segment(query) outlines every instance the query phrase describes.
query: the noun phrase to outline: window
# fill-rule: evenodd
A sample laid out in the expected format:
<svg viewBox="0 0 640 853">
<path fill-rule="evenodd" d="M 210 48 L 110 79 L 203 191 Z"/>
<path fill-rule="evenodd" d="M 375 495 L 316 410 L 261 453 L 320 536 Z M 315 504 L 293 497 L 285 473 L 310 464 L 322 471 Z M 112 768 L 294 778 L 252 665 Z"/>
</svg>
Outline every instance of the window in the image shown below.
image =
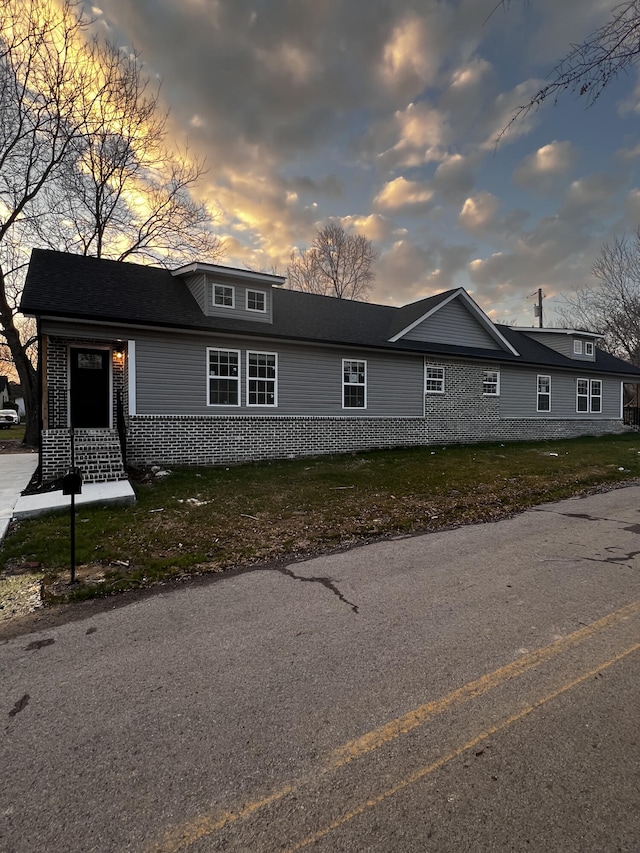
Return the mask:
<svg viewBox="0 0 640 853">
<path fill-rule="evenodd" d="M 500 394 L 499 387 L 499 371 L 495 370 L 483 370 L 483 394 L 496 396 Z"/>
<path fill-rule="evenodd" d="M 586 379 L 577 379 L 577 389 L 576 412 L 589 412 L 589 381 Z"/>
<path fill-rule="evenodd" d="M 343 359 L 342 363 L 343 371 L 343 408 L 366 408 L 366 361 L 347 360 Z"/>
<path fill-rule="evenodd" d="M 577 404 L 576 408 L 577 412 L 585 412 L 600 413 L 602 410 L 602 380 L 597 380 L 577 379 Z"/>
<path fill-rule="evenodd" d="M 239 351 L 229 351 L 209 348 L 207 351 L 208 355 L 208 405 L 220 405 L 235 406 L 239 405 L 239 372 L 240 355 Z"/>
<path fill-rule="evenodd" d="M 537 380 L 537 411 L 551 411 L 551 377 L 548 375 L 538 375 Z"/>
<path fill-rule="evenodd" d="M 574 340 L 573 343 L 573 353 L 575 354 L 582 355 L 583 351 L 583 342 L 580 340 Z"/>
<path fill-rule="evenodd" d="M 264 291 L 247 290 L 246 295 L 247 310 L 252 311 L 260 312 L 264 313 L 266 310 L 266 297 Z"/>
<path fill-rule="evenodd" d="M 232 286 L 214 285 L 213 292 L 213 301 L 215 306 L 229 308 L 233 308 L 235 302 L 234 295 L 234 289 Z"/>
<path fill-rule="evenodd" d="M 247 352 L 247 406 L 277 406 L 277 357 L 276 353 Z"/>
<path fill-rule="evenodd" d="M 588 356 L 593 357 L 594 353 L 594 346 L 593 342 L 585 342 L 584 347 L 584 352 L 586 356 Z"/>
<path fill-rule="evenodd" d="M 435 367 L 427 364 L 425 372 L 425 393 L 435 393 L 444 394 L 444 367 Z"/>
</svg>

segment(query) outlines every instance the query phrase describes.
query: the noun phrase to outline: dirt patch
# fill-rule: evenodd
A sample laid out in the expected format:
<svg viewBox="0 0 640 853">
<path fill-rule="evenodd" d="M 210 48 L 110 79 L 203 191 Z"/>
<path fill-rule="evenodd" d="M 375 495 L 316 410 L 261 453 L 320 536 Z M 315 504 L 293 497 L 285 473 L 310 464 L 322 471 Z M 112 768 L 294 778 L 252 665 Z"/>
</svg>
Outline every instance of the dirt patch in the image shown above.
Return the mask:
<svg viewBox="0 0 640 853">
<path fill-rule="evenodd" d="M 24 445 L 20 439 L 4 439 L 0 438 L 0 454 L 9 453 L 33 453 L 38 452 L 33 448 L 31 448 Z"/>
<path fill-rule="evenodd" d="M 43 573 L 31 571 L 25 574 L 10 574 L 4 573 L 0 574 L 0 624 L 7 621 L 27 615 L 42 607 L 41 589 Z"/>
</svg>

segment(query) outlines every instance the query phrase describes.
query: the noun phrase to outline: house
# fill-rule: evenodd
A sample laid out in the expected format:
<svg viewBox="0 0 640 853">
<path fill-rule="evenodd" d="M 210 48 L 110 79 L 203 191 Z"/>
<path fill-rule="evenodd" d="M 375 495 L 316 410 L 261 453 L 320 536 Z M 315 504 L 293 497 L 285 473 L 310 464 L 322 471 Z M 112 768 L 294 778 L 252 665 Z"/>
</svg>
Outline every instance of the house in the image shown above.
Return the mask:
<svg viewBox="0 0 640 853">
<path fill-rule="evenodd" d="M 9 391 L 9 381 L 7 377 L 0 375 L 0 409 L 5 408 L 8 403 L 10 398 Z"/>
<path fill-rule="evenodd" d="M 210 465 L 402 446 L 556 438 L 622 432 L 622 383 L 640 381 L 640 370 L 598 349 L 599 335 L 582 330 L 517 328 L 494 324 L 462 287 L 398 307 L 347 301 L 284 289 L 282 277 L 211 264 L 194 263 L 172 271 L 45 250 L 33 250 L 20 310 L 37 318 L 41 357 L 42 417 L 41 461 L 43 480 L 58 477 L 71 464 L 70 425 L 74 427 L 74 456 L 87 481 L 124 478 L 123 452 L 129 465 Z"/>
</svg>

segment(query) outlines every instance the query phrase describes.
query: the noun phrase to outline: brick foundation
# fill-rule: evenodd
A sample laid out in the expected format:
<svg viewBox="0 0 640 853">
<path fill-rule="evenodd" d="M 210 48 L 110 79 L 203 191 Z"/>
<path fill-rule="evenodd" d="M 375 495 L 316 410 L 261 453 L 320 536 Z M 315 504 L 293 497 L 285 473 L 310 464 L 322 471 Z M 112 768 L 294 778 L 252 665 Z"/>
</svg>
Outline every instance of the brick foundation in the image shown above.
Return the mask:
<svg viewBox="0 0 640 853">
<path fill-rule="evenodd" d="M 291 458 L 387 448 L 492 441 L 517 441 L 555 439 L 622 432 L 624 428 L 620 420 L 577 419 L 573 420 L 531 419 L 501 420 L 495 415 L 448 418 L 441 412 L 425 418 L 362 418 L 238 416 L 230 417 L 137 415 L 130 417 L 128 433 L 128 463 L 135 465 L 216 465 L 282 458 Z M 486 406 L 495 406 L 495 401 L 488 399 Z"/>
</svg>

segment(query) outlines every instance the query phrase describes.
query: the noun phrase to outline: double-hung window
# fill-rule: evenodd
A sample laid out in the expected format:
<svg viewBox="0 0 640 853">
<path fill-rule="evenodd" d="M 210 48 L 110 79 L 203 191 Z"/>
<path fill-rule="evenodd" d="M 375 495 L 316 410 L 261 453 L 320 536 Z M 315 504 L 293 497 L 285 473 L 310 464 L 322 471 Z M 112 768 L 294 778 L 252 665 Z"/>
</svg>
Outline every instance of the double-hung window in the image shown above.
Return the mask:
<svg viewBox="0 0 640 853">
<path fill-rule="evenodd" d="M 216 307 L 234 308 L 235 304 L 235 292 L 234 287 L 222 285 L 213 285 L 213 302 Z"/>
<path fill-rule="evenodd" d="M 602 381 L 598 379 L 587 380 L 578 377 L 576 386 L 577 390 L 577 395 L 576 412 L 585 412 L 600 413 L 602 410 Z"/>
<path fill-rule="evenodd" d="M 233 350 L 224 350 L 208 348 L 207 352 L 208 360 L 208 406 L 238 406 L 240 402 L 239 395 L 240 371 L 240 352 Z"/>
<path fill-rule="evenodd" d="M 366 408 L 366 370 L 367 366 L 366 361 L 343 359 L 342 363 L 343 375 L 343 408 L 347 409 L 352 408 Z"/>
<path fill-rule="evenodd" d="M 277 354 L 264 352 L 247 352 L 247 406 L 277 406 Z"/>
<path fill-rule="evenodd" d="M 577 382 L 576 412 L 581 412 L 589 412 L 589 380 L 578 378 Z"/>
<path fill-rule="evenodd" d="M 583 351 L 583 342 L 580 340 L 574 340 L 573 343 L 573 353 L 575 354 L 582 355 Z"/>
<path fill-rule="evenodd" d="M 246 304 L 247 310 L 257 312 L 266 313 L 266 296 L 264 291 L 250 290 L 249 288 L 246 292 Z"/>
<path fill-rule="evenodd" d="M 537 375 L 537 411 L 542 412 L 547 412 L 551 410 L 551 377 L 548 375 Z"/>
<path fill-rule="evenodd" d="M 584 354 L 587 356 L 593 357 L 594 353 L 594 346 L 593 342 L 585 342 L 584 347 Z"/>
<path fill-rule="evenodd" d="M 498 370 L 483 370 L 483 394 L 489 396 L 498 396 L 500 392 L 500 385 L 499 381 L 500 375 Z"/>
<path fill-rule="evenodd" d="M 445 371 L 444 367 L 435 366 L 428 364 L 425 369 L 425 393 L 442 394 L 444 393 Z"/>
</svg>

